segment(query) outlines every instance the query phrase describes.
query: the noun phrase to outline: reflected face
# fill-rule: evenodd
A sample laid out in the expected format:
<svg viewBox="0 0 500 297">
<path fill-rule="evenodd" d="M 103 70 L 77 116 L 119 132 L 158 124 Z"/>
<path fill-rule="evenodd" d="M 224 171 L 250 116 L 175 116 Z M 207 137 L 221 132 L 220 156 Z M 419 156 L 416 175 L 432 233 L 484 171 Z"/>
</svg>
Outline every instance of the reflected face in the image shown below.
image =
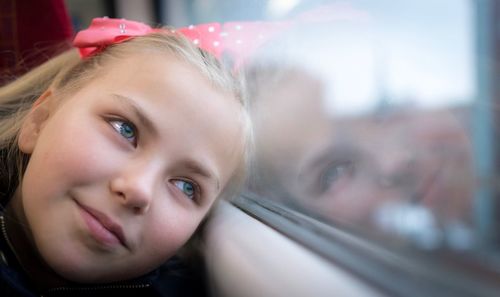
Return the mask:
<svg viewBox="0 0 500 297">
<path fill-rule="evenodd" d="M 261 171 L 273 173 L 268 189 L 277 184 L 286 192 L 280 197 L 327 218 L 352 223 L 370 223 L 382 207 L 396 203 L 421 205 L 445 220 L 468 220 L 471 212 L 471 205 L 473 175 L 470 144 L 467 134 L 456 117 L 449 110 L 427 111 L 410 110 L 398 112 L 382 117 L 369 116 L 341 118 L 326 115 L 322 105 L 321 86 L 318 80 L 304 76 L 289 76 L 286 81 L 258 98 L 261 108 L 255 111 L 258 158 L 262 164 Z M 258 114 L 267 110 L 280 110 L 272 117 L 264 117 Z M 289 95 L 279 97 L 285 93 Z"/>
<path fill-rule="evenodd" d="M 49 116 L 43 120 L 38 131 L 20 141 L 20 148 L 31 156 L 22 184 L 22 196 L 13 199 L 22 199 L 25 214 L 33 241 L 45 261 L 59 274 L 66 278 L 81 282 L 104 282 L 136 277 L 154 269 L 168 259 L 189 239 L 229 180 L 241 156 L 241 140 L 240 105 L 234 98 L 219 91 L 195 69 L 171 56 L 149 54 L 130 57 L 111 67 L 103 74 L 63 101 L 57 108 L 49 108 Z"/>
<path fill-rule="evenodd" d="M 447 111 L 415 112 L 391 116 L 385 119 L 362 119 L 335 122 L 335 128 L 330 144 L 311 155 L 304 157 L 295 185 L 302 185 L 293 190 L 307 207 L 320 211 L 322 215 L 351 223 L 370 222 L 380 208 L 398 203 L 424 206 L 444 220 L 463 220 L 468 221 L 471 208 L 473 173 L 469 140 L 464 130 L 454 117 Z"/>
</svg>

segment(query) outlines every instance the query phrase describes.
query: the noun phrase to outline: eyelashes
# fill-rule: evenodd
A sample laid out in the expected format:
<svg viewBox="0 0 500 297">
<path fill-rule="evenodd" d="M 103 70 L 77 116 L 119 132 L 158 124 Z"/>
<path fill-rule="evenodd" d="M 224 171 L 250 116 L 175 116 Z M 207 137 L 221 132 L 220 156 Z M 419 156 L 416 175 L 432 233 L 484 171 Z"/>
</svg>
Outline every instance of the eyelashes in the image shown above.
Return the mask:
<svg viewBox="0 0 500 297">
<path fill-rule="evenodd" d="M 195 200 L 199 193 L 200 192 L 199 187 L 196 183 L 188 181 L 181 179 L 173 179 L 172 182 L 176 188 L 180 190 L 185 196 L 191 200 Z"/>
<path fill-rule="evenodd" d="M 354 161 L 341 159 L 326 164 L 321 168 L 316 168 L 307 180 L 306 187 L 307 191 L 315 197 L 322 197 L 324 194 L 333 190 L 338 190 L 354 179 L 356 175 L 357 167 Z"/>
<path fill-rule="evenodd" d="M 114 119 L 109 121 L 110 125 L 115 129 L 117 133 L 121 135 L 124 139 L 130 143 L 135 147 L 137 146 L 138 134 L 137 129 L 135 125 L 129 121 L 120 119 Z"/>
<path fill-rule="evenodd" d="M 322 192 L 326 191 L 334 185 L 335 183 L 344 178 L 352 177 L 354 173 L 354 166 L 353 162 L 349 161 L 343 161 L 341 162 L 335 162 L 327 167 L 325 171 L 321 174 L 320 181 L 320 187 Z"/>
<path fill-rule="evenodd" d="M 130 121 L 124 119 L 118 118 L 113 118 L 108 120 L 109 123 L 115 131 L 135 148 L 138 146 L 138 139 L 139 133 L 137 127 Z M 198 184 L 194 182 L 184 179 L 172 179 L 171 182 L 184 196 L 193 201 L 198 200 L 198 198 L 201 194 L 201 190 Z"/>
</svg>

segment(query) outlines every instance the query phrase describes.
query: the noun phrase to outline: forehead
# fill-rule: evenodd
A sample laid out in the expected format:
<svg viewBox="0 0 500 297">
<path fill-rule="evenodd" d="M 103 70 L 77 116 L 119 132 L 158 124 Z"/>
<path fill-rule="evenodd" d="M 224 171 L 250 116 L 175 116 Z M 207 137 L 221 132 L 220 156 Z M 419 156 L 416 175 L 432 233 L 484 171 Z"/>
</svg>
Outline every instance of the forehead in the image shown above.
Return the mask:
<svg viewBox="0 0 500 297">
<path fill-rule="evenodd" d="M 125 59 L 113 61 L 101 75 L 84 88 L 100 99 L 96 100 L 102 104 L 110 103 L 119 105 L 121 100 L 116 100 L 117 95 L 131 99 L 132 103 L 144 112 L 144 116 L 150 120 L 157 131 L 158 141 L 162 146 L 172 148 L 172 139 L 175 139 L 175 147 L 187 154 L 194 154 L 205 160 L 210 161 L 217 167 L 235 167 L 242 153 L 242 106 L 234 96 L 216 87 L 194 66 L 173 55 L 149 53 L 133 55 Z M 235 165 L 228 166 L 229 161 Z M 223 176 L 221 182 L 228 178 Z"/>
<path fill-rule="evenodd" d="M 158 102 L 162 100 L 173 102 L 177 99 L 185 98 L 189 98 L 194 100 L 183 100 L 186 104 L 195 101 L 204 101 L 210 102 L 210 106 L 218 105 L 216 104 L 236 107 L 239 105 L 233 94 L 223 89 L 211 81 L 208 76 L 197 66 L 193 65 L 182 58 L 171 53 L 166 52 L 162 53 L 152 51 L 130 55 L 124 58 L 114 59 L 105 65 L 97 74 L 95 79 L 89 83 L 93 87 L 97 87 L 106 90 L 122 90 L 128 92 L 142 93 L 143 97 L 150 96 Z M 209 101 L 213 98 L 225 98 L 225 101 L 217 102 Z"/>
<path fill-rule="evenodd" d="M 196 80 L 199 83 L 203 82 L 206 86 L 211 84 L 208 77 L 202 73 L 202 70 L 185 59 L 178 55 L 164 51 L 163 52 L 152 50 L 131 54 L 127 54 L 123 57 L 111 58 L 106 61 L 101 68 L 97 70 L 97 76 L 100 80 L 105 79 L 109 85 L 113 85 L 128 84 L 132 83 L 133 85 L 142 84 L 150 86 L 157 86 L 155 88 L 176 86 L 179 82 Z M 181 87 L 186 84 L 178 86 Z"/>
</svg>

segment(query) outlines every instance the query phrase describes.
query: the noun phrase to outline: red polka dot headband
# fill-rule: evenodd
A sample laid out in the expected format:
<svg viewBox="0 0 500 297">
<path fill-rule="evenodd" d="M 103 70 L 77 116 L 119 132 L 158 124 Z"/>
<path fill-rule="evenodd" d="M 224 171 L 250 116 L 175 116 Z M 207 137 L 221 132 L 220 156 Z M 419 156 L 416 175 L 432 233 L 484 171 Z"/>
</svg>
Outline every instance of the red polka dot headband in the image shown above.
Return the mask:
<svg viewBox="0 0 500 297">
<path fill-rule="evenodd" d="M 219 59 L 224 53 L 233 58 L 235 68 L 237 68 L 249 58 L 259 47 L 279 33 L 297 24 L 318 23 L 322 25 L 341 20 L 366 20 L 370 16 L 365 12 L 357 9 L 346 3 L 334 3 L 321 6 L 305 12 L 290 20 L 277 22 L 265 21 L 244 22 L 210 23 L 190 26 L 172 30 L 181 33 L 199 47 L 211 53 Z M 75 47 L 79 48 L 81 57 L 89 57 L 103 50 L 109 45 L 122 42 L 131 38 L 165 30 L 153 28 L 143 23 L 128 20 L 103 17 L 93 19 L 89 28 L 79 32 L 76 36 L 73 43 Z"/>
<path fill-rule="evenodd" d="M 223 54 L 228 54 L 234 58 L 235 66 L 239 65 L 266 41 L 276 34 L 289 27 L 290 23 L 284 22 L 229 22 L 224 24 L 216 23 L 208 23 L 171 30 L 173 32 L 178 32 L 186 37 L 199 47 L 211 53 L 219 59 Z M 156 32 L 164 32 L 166 29 L 156 29 L 139 22 L 122 19 L 116 19 L 104 17 L 93 19 L 89 28 L 78 32 L 73 41 L 73 45 L 79 49 L 82 58 L 90 57 L 105 49 L 108 45 L 115 44 L 125 41 L 137 36 L 141 36 Z"/>
</svg>

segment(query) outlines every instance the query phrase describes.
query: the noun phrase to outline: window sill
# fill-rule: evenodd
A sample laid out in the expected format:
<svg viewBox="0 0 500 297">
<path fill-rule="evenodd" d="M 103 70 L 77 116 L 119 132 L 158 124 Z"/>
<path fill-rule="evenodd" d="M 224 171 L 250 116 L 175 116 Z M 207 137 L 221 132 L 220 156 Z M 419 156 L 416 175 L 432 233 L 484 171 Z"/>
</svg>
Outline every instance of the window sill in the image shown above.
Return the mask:
<svg viewBox="0 0 500 297">
<path fill-rule="evenodd" d="M 205 251 L 209 280 L 215 296 L 321 296 L 349 296 L 369 297 L 383 296 L 373 288 L 341 268 L 335 266 L 316 254 L 246 214 L 234 206 L 226 202 L 221 202 L 216 211 L 213 219 L 207 227 L 206 247 Z"/>
</svg>

